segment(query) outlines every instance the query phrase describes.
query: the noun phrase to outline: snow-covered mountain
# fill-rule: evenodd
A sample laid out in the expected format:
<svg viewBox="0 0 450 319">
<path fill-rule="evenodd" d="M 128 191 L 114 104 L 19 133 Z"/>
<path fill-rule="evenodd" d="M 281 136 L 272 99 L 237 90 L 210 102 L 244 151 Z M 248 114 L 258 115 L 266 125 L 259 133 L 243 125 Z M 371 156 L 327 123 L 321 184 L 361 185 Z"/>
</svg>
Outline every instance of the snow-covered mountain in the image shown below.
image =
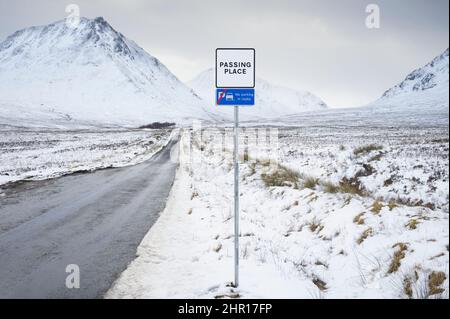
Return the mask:
<svg viewBox="0 0 450 319">
<path fill-rule="evenodd" d="M 278 117 L 305 112 L 327 109 L 327 106 L 321 99 L 309 92 L 303 91 L 297 91 L 292 89 L 276 86 L 261 78 L 257 78 L 255 88 L 255 106 L 249 107 L 242 107 L 240 113 L 241 119 L 246 120 L 278 118 Z M 214 69 L 208 69 L 187 83 L 197 94 L 203 98 L 207 105 L 213 107 L 221 117 L 231 118 L 233 110 L 229 107 L 219 107 L 215 106 L 215 96 L 214 73 Z"/>
<path fill-rule="evenodd" d="M 429 63 L 423 67 L 415 70 L 406 77 L 406 79 L 399 84 L 386 91 L 380 99 L 373 104 L 382 105 L 401 106 L 406 107 L 419 104 L 421 105 L 438 106 L 448 106 L 449 96 L 449 48 L 445 52 L 435 58 Z"/>
<path fill-rule="evenodd" d="M 0 121 L 4 122 L 9 120 L 19 124 L 50 121 L 68 122 L 92 122 L 125 125 L 138 125 L 158 121 L 188 122 L 192 118 L 211 119 L 211 114 L 206 110 L 204 102 L 190 89 L 182 83 L 159 61 L 123 35 L 112 28 L 102 17 L 94 19 L 81 18 L 79 25 L 75 29 L 63 20 L 49 25 L 29 28 L 15 32 L 0 44 Z"/>
</svg>

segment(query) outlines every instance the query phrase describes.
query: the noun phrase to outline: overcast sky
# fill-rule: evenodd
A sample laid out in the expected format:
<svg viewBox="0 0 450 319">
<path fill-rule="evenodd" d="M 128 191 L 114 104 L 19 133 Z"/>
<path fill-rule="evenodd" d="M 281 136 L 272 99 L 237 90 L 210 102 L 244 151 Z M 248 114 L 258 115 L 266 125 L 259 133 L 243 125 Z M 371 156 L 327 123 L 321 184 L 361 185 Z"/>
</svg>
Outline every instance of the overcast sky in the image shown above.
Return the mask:
<svg viewBox="0 0 450 319">
<path fill-rule="evenodd" d="M 223 1 L 209 0 L 74 0 L 70 1 L 52 0 L 0 0 L 0 41 L 15 31 L 29 26 L 46 24 L 65 18 L 65 7 L 72 2 L 80 6 L 81 15 L 91 18 L 102 15 L 116 29 L 133 40 L 164 63 L 169 69 L 183 81 L 187 81 L 214 64 L 214 52 L 216 47 L 255 47 L 257 55 L 257 76 L 265 78 L 275 84 L 313 92 L 332 107 L 359 106 L 377 99 L 385 90 L 401 81 L 410 71 L 427 63 L 449 46 L 449 0 L 270 0 Z M 380 6 L 380 29 L 370 29 L 366 27 L 366 6 L 372 2 Z"/>
</svg>

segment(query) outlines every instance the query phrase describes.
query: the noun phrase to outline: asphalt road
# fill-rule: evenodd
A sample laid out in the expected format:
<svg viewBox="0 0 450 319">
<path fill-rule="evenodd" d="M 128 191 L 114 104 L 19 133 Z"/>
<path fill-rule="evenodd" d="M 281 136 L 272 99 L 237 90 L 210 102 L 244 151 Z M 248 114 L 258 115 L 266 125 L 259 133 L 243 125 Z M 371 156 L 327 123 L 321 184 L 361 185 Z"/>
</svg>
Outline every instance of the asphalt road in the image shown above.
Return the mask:
<svg viewBox="0 0 450 319">
<path fill-rule="evenodd" d="M 147 162 L 134 166 L 123 168 L 102 170 L 86 174 L 73 175 L 40 182 L 27 182 L 8 189 L 3 197 L 0 197 L 0 298 L 101 298 L 118 276 L 136 256 L 136 248 L 155 221 L 164 207 L 174 179 L 177 164 L 170 160 L 170 149 L 176 145 L 176 141 L 171 141 L 169 145 Z M 66 267 L 70 264 L 77 264 L 80 270 L 80 288 L 67 289 L 66 284 Z"/>
</svg>

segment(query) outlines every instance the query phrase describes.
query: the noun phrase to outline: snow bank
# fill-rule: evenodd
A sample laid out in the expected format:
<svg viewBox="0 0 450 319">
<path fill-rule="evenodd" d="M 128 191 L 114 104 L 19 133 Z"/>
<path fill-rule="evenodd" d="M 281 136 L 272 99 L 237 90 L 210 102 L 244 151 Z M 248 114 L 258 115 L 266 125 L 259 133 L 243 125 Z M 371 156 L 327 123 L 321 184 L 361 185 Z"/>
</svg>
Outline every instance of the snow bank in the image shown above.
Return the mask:
<svg viewBox="0 0 450 319">
<path fill-rule="evenodd" d="M 448 296 L 449 226 L 448 214 L 440 210 L 417 206 L 394 205 L 356 194 L 328 193 L 318 187 L 309 188 L 282 186 L 267 187 L 262 178 L 262 174 L 269 174 L 280 167 L 258 159 L 241 165 L 241 231 L 240 235 L 241 261 L 241 285 L 237 290 L 228 286 L 233 277 L 233 177 L 231 145 L 225 142 L 225 152 L 218 150 L 213 137 L 209 140 L 190 139 L 191 132 L 185 132 L 181 141 L 180 165 L 167 207 L 142 242 L 138 250 L 138 256 L 122 274 L 107 294 L 107 298 L 411 298 L 432 298 Z M 429 282 L 437 274 L 446 276 L 436 289 L 443 289 L 442 293 L 431 294 Z M 316 164 L 311 160 L 308 168 L 313 168 Z"/>
<path fill-rule="evenodd" d="M 172 134 L 170 130 L 79 130 L 73 131 L 51 130 L 6 130 L 1 132 L 0 139 L 0 185 L 21 180 L 43 180 L 81 171 L 91 171 L 97 169 L 113 167 L 120 167 L 137 164 L 149 159 L 169 141 Z"/>
</svg>

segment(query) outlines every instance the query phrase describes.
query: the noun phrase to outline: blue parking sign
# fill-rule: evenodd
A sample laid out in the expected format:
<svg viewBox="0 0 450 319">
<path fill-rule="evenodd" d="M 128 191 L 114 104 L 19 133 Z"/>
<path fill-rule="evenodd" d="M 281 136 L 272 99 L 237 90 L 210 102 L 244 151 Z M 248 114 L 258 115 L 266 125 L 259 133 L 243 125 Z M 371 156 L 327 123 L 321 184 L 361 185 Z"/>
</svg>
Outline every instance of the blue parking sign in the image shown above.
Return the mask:
<svg viewBox="0 0 450 319">
<path fill-rule="evenodd" d="M 221 89 L 216 89 L 216 105 L 240 106 L 238 105 L 247 106 L 251 106 L 255 105 L 255 89 L 224 89 L 226 88 Z"/>
</svg>

